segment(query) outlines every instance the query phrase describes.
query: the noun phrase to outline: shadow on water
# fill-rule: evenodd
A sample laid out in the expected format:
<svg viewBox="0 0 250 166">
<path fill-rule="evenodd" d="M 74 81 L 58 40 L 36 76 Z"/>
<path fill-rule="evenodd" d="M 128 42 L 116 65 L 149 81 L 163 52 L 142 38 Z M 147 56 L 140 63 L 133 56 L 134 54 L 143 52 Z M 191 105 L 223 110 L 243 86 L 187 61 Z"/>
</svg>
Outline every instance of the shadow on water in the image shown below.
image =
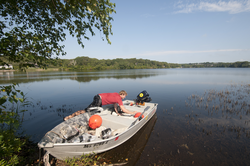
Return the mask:
<svg viewBox="0 0 250 166">
<path fill-rule="evenodd" d="M 127 141 L 121 145 L 109 151 L 102 154 L 99 155 L 101 155 L 106 159 L 109 164 L 116 163 L 125 163 L 121 165 L 126 165 L 131 166 L 135 165 L 138 160 L 139 160 L 140 156 L 146 145 L 156 122 L 157 121 L 157 117 L 156 114 L 155 114 L 145 126 L 138 131 L 134 136 Z"/>
</svg>

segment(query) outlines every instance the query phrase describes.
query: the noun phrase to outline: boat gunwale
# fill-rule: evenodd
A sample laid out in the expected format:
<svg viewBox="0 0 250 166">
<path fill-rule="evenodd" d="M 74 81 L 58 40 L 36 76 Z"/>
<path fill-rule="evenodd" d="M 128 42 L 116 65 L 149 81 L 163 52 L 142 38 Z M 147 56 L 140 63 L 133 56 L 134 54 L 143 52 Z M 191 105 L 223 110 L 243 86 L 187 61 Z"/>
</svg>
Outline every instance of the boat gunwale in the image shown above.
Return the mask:
<svg viewBox="0 0 250 166">
<path fill-rule="evenodd" d="M 143 119 L 145 122 L 145 124 L 140 126 L 131 136 L 126 138 L 121 144 L 131 138 L 134 135 L 143 127 L 146 123 L 147 122 L 152 118 L 156 111 L 150 116 L 150 117 L 145 120 L 145 118 L 144 118 L 136 123 L 134 123 L 136 124 L 130 127 L 126 127 L 128 128 L 124 131 L 120 133 L 119 134 L 106 139 L 95 140 L 90 142 L 71 143 L 53 143 L 53 146 L 51 147 L 40 147 L 43 148 L 51 148 L 63 146 L 71 146 L 88 145 L 95 144 L 108 141 L 111 141 L 117 138 L 118 137 L 119 137 L 127 132 L 140 124 L 143 123 Z M 153 109 L 156 109 L 158 104 L 154 103 L 150 103 L 153 104 L 154 104 L 154 105 L 149 113 L 149 114 L 155 110 Z M 135 121 L 138 119 L 136 118 L 134 121 Z M 118 145 L 117 146 L 121 145 L 120 144 Z"/>
</svg>

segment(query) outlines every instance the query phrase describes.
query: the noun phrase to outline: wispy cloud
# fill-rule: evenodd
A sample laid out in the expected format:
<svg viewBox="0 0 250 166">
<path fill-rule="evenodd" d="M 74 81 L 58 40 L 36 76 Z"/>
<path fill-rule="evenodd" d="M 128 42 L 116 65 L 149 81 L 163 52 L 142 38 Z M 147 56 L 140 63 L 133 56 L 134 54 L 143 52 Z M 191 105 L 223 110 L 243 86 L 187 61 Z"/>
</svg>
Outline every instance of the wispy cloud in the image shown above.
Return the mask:
<svg viewBox="0 0 250 166">
<path fill-rule="evenodd" d="M 199 3 L 195 3 L 185 4 L 181 1 L 179 1 L 176 5 L 177 9 L 179 10 L 174 13 L 191 13 L 197 11 L 216 12 L 229 12 L 230 14 L 234 14 L 244 12 L 250 12 L 250 0 L 241 0 L 235 1 L 237 0 L 222 1 L 220 0 L 215 2 L 201 1 Z"/>
<path fill-rule="evenodd" d="M 155 56 L 164 55 L 179 54 L 188 54 L 203 53 L 208 53 L 229 52 L 244 51 L 250 51 L 249 49 L 219 49 L 217 50 L 211 50 L 195 51 L 190 50 L 174 51 L 169 51 L 153 52 L 149 52 L 138 54 L 136 55 L 141 56 L 150 56 L 154 55 Z"/>
</svg>

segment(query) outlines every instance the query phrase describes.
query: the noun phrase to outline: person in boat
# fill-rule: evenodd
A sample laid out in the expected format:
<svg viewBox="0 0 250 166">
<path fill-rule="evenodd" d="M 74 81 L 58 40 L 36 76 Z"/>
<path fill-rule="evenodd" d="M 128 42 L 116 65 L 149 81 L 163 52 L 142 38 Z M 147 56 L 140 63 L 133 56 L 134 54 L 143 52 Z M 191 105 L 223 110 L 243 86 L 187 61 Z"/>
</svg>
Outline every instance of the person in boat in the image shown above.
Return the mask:
<svg viewBox="0 0 250 166">
<path fill-rule="evenodd" d="M 125 90 L 121 90 L 118 94 L 117 92 L 111 93 L 101 93 L 94 96 L 93 101 L 88 107 L 84 110 L 80 110 L 64 118 L 64 120 L 67 120 L 73 117 L 86 112 L 85 110 L 88 110 L 89 108 L 94 107 L 103 107 L 101 106 L 106 105 L 112 104 L 114 105 L 114 109 L 117 114 L 120 115 L 121 115 L 118 111 L 118 104 L 119 104 L 121 111 L 128 114 L 132 114 L 133 115 L 137 113 L 137 111 L 133 111 L 133 112 L 126 109 L 123 104 L 122 99 L 123 99 L 127 96 L 127 92 Z"/>
</svg>

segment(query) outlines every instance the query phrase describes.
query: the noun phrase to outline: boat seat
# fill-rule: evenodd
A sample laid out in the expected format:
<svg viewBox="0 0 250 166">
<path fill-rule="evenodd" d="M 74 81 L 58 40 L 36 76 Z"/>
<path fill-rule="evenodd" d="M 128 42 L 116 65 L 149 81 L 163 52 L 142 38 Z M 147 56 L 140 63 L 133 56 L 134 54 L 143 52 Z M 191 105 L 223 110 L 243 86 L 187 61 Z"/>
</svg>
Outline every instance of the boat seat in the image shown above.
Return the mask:
<svg viewBox="0 0 250 166">
<path fill-rule="evenodd" d="M 136 119 L 132 117 L 122 116 L 117 116 L 116 114 L 114 115 L 107 114 L 105 115 L 100 116 L 102 117 L 102 125 L 106 127 L 109 127 L 114 130 L 117 129 L 127 127 L 129 127 Z"/>
<path fill-rule="evenodd" d="M 112 107 L 111 109 L 106 109 L 100 113 L 98 113 L 102 118 L 102 126 L 113 129 L 118 129 L 131 126 L 131 124 L 137 119 L 132 116 L 133 115 L 123 113 L 124 116 L 117 116 L 116 112 L 112 111 Z M 124 105 L 127 110 L 132 111 L 142 112 L 145 110 L 149 110 L 150 106 L 148 104 L 144 106 L 134 106 Z M 145 117 L 147 114 L 147 112 L 145 112 L 144 115 Z"/>
</svg>

